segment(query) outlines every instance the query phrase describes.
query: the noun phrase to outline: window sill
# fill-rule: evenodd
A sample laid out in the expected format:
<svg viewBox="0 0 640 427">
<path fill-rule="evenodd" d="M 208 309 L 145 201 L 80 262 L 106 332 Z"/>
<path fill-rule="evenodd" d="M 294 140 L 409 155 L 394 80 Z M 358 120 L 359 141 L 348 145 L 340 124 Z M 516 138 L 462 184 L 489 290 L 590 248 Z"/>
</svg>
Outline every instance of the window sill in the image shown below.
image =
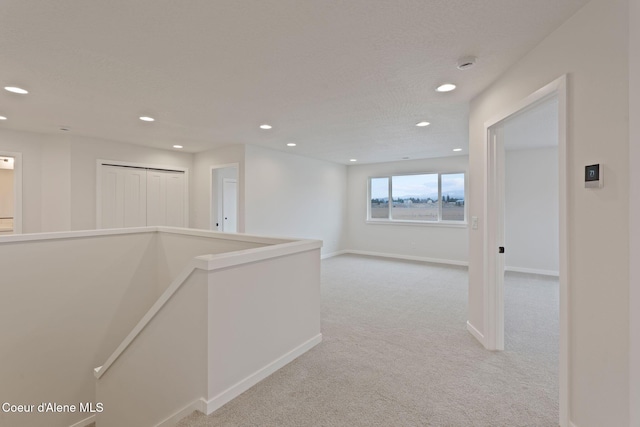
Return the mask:
<svg viewBox="0 0 640 427">
<path fill-rule="evenodd" d="M 467 228 L 468 224 L 467 222 L 457 222 L 447 221 L 431 222 L 421 221 L 399 220 L 369 220 L 369 219 L 365 221 L 366 224 L 379 225 L 389 225 L 412 226 L 441 227 L 456 228 Z"/>
</svg>

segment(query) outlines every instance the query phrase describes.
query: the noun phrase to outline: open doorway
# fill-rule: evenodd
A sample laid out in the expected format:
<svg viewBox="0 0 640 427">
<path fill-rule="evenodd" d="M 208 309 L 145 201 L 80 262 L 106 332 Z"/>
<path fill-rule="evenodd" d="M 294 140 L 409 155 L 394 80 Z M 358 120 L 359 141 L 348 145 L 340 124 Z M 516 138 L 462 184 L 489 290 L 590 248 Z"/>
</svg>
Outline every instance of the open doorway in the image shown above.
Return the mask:
<svg viewBox="0 0 640 427">
<path fill-rule="evenodd" d="M 22 233 L 21 196 L 21 157 L 20 153 L 0 152 L 0 236 Z"/>
<path fill-rule="evenodd" d="M 239 172 L 239 164 L 230 164 L 220 165 L 211 167 L 211 195 L 210 218 L 210 230 L 234 233 L 238 232 L 238 194 Z"/>
<path fill-rule="evenodd" d="M 487 327 L 486 347 L 493 350 L 505 350 L 505 270 L 549 276 L 558 274 L 556 330 L 559 336 L 556 344 L 558 373 L 560 426 L 568 425 L 568 308 L 567 248 L 566 121 L 566 77 L 563 76 L 532 94 L 494 120 L 485 123 L 487 174 L 485 184 L 487 209 L 485 229 L 486 254 L 485 261 L 485 320 Z M 536 132 L 529 130 L 532 134 L 542 135 L 548 141 L 536 143 L 512 136 L 514 129 L 521 133 L 524 126 L 541 128 Z M 507 243 L 513 244 L 513 256 L 507 257 L 511 250 Z"/>
</svg>

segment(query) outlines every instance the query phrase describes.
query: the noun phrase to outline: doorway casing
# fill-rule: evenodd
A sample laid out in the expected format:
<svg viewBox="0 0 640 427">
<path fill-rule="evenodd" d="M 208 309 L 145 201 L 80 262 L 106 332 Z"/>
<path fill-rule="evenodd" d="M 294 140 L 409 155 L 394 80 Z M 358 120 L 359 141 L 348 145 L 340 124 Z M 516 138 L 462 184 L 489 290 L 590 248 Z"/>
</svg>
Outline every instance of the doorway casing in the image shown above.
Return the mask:
<svg viewBox="0 0 640 427">
<path fill-rule="evenodd" d="M 528 96 L 484 124 L 484 144 L 486 168 L 484 179 L 484 198 L 485 202 L 484 223 L 484 336 L 483 345 L 490 350 L 504 350 L 504 282 L 500 276 L 504 274 L 504 255 L 498 253 L 498 247 L 503 246 L 504 222 L 502 205 L 504 190 L 504 148 L 498 142 L 499 135 L 491 128 L 506 119 L 552 96 L 556 96 L 558 100 L 558 162 L 559 184 L 559 311 L 560 338 L 559 359 L 559 391 L 560 427 L 570 426 L 569 393 L 569 314 L 568 217 L 567 178 L 568 174 L 567 137 L 567 76 L 563 75 Z"/>
<path fill-rule="evenodd" d="M 224 170 L 235 170 L 236 190 L 236 204 L 235 208 L 236 220 L 236 232 L 244 233 L 244 226 L 243 215 L 241 211 L 242 183 L 242 179 L 240 175 L 240 163 L 228 163 L 226 164 L 213 165 L 210 167 L 209 186 L 209 229 L 216 231 L 220 230 L 221 217 L 223 217 L 222 208 L 224 201 L 223 192 L 218 188 L 223 186 L 217 184 L 218 178 L 218 172 Z M 220 184 L 223 182 L 221 178 Z"/>
<path fill-rule="evenodd" d="M 14 160 L 13 172 L 14 170 L 14 205 L 13 234 L 22 234 L 23 230 L 22 200 L 22 190 L 23 186 L 22 181 L 22 153 L 4 151 L 0 151 L 0 156 L 5 157 L 12 157 Z"/>
</svg>

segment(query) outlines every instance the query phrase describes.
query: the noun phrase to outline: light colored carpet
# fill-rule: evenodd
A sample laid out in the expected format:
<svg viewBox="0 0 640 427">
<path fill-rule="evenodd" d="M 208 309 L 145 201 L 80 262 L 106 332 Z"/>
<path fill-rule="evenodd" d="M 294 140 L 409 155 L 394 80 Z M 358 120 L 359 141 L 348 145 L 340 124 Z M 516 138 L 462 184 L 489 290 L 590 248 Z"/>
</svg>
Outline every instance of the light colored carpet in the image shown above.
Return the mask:
<svg viewBox="0 0 640 427">
<path fill-rule="evenodd" d="M 179 423 L 180 427 L 317 426 L 558 426 L 558 281 L 534 275 L 508 274 L 505 287 L 506 351 L 488 352 L 466 331 L 468 278 L 465 268 L 346 255 L 325 260 L 322 266 L 322 343 L 209 416 L 196 412 Z"/>
</svg>

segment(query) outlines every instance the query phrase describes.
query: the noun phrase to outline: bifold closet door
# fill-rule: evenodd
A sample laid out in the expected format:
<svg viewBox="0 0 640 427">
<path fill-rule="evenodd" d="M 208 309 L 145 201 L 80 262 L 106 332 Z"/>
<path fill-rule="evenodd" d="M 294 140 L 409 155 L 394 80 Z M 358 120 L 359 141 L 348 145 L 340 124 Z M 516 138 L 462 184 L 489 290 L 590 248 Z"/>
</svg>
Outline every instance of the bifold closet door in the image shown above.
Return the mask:
<svg viewBox="0 0 640 427">
<path fill-rule="evenodd" d="M 180 172 L 147 170 L 147 226 L 153 226 L 158 225 L 180 227 L 186 227 L 185 208 L 185 178 L 184 173 Z"/>
<path fill-rule="evenodd" d="M 97 224 L 99 228 L 120 228 L 146 226 L 147 220 L 147 178 L 146 170 L 142 169 L 108 166 L 102 166 L 101 185 L 102 189 L 101 200 L 101 224 Z"/>
</svg>

